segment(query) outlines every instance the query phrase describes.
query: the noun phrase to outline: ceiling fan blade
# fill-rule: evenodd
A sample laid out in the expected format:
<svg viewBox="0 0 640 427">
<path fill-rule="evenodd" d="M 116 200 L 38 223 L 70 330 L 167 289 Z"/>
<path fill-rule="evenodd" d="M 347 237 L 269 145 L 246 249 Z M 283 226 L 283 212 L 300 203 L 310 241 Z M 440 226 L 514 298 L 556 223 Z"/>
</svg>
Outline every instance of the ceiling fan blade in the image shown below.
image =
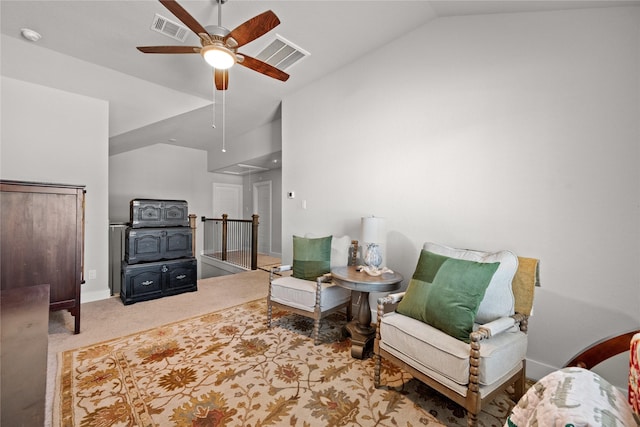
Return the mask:
<svg viewBox="0 0 640 427">
<path fill-rule="evenodd" d="M 271 65 L 257 59 L 248 56 L 244 54 L 240 54 L 245 58 L 242 62 L 237 62 L 239 64 L 263 74 L 276 79 L 283 81 L 287 81 L 289 77 L 288 74 Z"/>
<path fill-rule="evenodd" d="M 208 34 L 205 28 L 194 18 L 179 4 L 174 0 L 159 0 L 168 10 L 184 24 L 196 34 L 200 37 L 200 34 Z"/>
<path fill-rule="evenodd" d="M 215 85 L 217 90 L 227 90 L 228 88 L 228 79 L 229 75 L 228 70 L 214 69 L 214 77 Z"/>
<path fill-rule="evenodd" d="M 192 46 L 145 46 L 141 47 L 137 47 L 138 50 L 144 53 L 174 54 L 180 54 L 199 53 L 201 49 L 200 47 Z"/>
<path fill-rule="evenodd" d="M 234 39 L 238 44 L 232 47 L 240 47 L 252 41 L 265 34 L 280 24 L 280 21 L 273 11 L 269 10 L 250 19 L 237 27 L 233 30 L 225 37 L 225 41 L 230 38 Z"/>
</svg>

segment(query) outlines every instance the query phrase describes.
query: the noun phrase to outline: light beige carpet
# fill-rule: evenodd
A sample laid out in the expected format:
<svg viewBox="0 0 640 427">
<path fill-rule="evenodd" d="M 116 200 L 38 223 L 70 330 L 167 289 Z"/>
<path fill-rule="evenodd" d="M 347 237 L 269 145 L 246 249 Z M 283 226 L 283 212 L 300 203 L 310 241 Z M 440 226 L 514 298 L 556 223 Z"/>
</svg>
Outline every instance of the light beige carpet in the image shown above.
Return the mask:
<svg viewBox="0 0 640 427">
<path fill-rule="evenodd" d="M 53 404 L 58 363 L 58 356 L 60 352 L 116 338 L 181 320 L 208 313 L 247 302 L 266 297 L 268 286 L 268 273 L 259 270 L 231 275 L 198 280 L 198 292 L 191 292 L 125 306 L 118 297 L 82 304 L 81 311 L 81 333 L 73 335 L 74 318 L 66 311 L 50 312 L 45 426 L 52 426 Z"/>
<path fill-rule="evenodd" d="M 255 301 L 74 350 L 61 353 L 60 390 L 54 426 L 273 426 L 288 425 L 313 426 L 368 426 L 467 425 L 461 408 L 430 390 L 404 372 L 390 366 L 383 366 L 383 379 L 391 387 L 373 388 L 373 359 L 357 360 L 350 357 L 350 341 L 342 336 L 343 315 L 337 314 L 323 321 L 321 332 L 323 345 L 314 346 L 310 337 L 313 327 L 312 320 L 281 311 L 276 311 L 274 328 L 265 328 L 266 308 L 264 297 Z M 501 426 L 514 402 L 503 395 L 497 398 L 480 417 L 480 426 Z"/>
</svg>

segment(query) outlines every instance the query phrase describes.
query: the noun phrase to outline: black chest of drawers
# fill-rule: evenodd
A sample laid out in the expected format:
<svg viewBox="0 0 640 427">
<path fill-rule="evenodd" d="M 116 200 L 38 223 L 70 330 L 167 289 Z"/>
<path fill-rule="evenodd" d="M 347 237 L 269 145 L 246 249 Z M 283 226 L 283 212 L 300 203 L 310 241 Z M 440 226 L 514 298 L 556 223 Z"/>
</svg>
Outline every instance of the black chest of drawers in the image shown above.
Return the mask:
<svg viewBox="0 0 640 427">
<path fill-rule="evenodd" d="M 189 223 L 187 202 L 183 200 L 163 200 L 141 199 L 133 199 L 130 203 L 130 219 L 132 228 L 153 227 L 188 227 Z"/>
<path fill-rule="evenodd" d="M 130 265 L 123 263 L 123 278 L 120 296 L 124 304 L 128 304 L 162 297 L 197 290 L 197 261 L 193 258 L 180 259 L 158 262 L 153 262 Z"/>
<path fill-rule="evenodd" d="M 192 256 L 192 232 L 190 228 L 186 227 L 172 227 L 168 228 L 128 228 L 125 233 L 125 259 L 128 264 L 135 264 L 141 262 L 149 262 L 161 260 L 177 259 Z"/>
<path fill-rule="evenodd" d="M 133 199 L 130 204 L 131 222 L 125 233 L 125 252 L 121 270 L 122 278 L 120 297 L 125 305 L 189 291 L 197 291 L 197 262 L 193 255 L 193 232 L 189 226 L 188 209 L 185 201 L 173 200 Z"/>
</svg>

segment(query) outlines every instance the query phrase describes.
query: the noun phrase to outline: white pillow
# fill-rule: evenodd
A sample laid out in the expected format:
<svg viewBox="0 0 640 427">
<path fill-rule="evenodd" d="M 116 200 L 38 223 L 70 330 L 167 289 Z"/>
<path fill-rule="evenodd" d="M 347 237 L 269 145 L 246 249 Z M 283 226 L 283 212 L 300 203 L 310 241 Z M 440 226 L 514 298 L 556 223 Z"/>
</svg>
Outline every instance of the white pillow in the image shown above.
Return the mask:
<svg viewBox="0 0 640 427">
<path fill-rule="evenodd" d="M 349 259 L 349 250 L 351 247 L 351 243 L 352 239 L 347 235 L 340 237 L 332 236 L 331 249 L 330 268 L 338 267 L 347 266 Z M 308 233 L 303 237 L 308 238 L 315 238 L 326 237 L 326 235 L 319 236 L 312 233 Z"/>
<path fill-rule="evenodd" d="M 500 262 L 500 265 L 493 276 L 486 291 L 477 313 L 475 322 L 481 324 L 493 321 L 498 318 L 514 315 L 514 310 L 515 300 L 512 288 L 512 282 L 518 267 L 518 259 L 516 255 L 511 252 L 506 250 L 493 253 L 471 250 L 453 248 L 434 243 L 428 242 L 423 245 L 423 249 L 430 252 L 452 258 L 460 259 L 484 263 L 489 263 Z"/>
</svg>

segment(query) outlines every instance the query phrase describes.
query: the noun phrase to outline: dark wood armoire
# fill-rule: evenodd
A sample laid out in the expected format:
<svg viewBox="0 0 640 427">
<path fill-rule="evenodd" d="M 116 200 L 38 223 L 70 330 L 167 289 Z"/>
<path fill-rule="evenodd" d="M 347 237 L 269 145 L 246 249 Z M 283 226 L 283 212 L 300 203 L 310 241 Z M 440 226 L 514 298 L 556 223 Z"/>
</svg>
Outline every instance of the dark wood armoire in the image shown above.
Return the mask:
<svg viewBox="0 0 640 427">
<path fill-rule="evenodd" d="M 84 233 L 84 210 L 85 186 L 0 180 L 0 187 L 0 286 L 2 290 L 20 288 L 43 284 L 50 284 L 50 302 L 49 307 L 50 311 L 66 309 L 75 317 L 74 333 L 80 333 L 80 293 L 81 285 L 84 281 L 83 273 Z"/>
</svg>

